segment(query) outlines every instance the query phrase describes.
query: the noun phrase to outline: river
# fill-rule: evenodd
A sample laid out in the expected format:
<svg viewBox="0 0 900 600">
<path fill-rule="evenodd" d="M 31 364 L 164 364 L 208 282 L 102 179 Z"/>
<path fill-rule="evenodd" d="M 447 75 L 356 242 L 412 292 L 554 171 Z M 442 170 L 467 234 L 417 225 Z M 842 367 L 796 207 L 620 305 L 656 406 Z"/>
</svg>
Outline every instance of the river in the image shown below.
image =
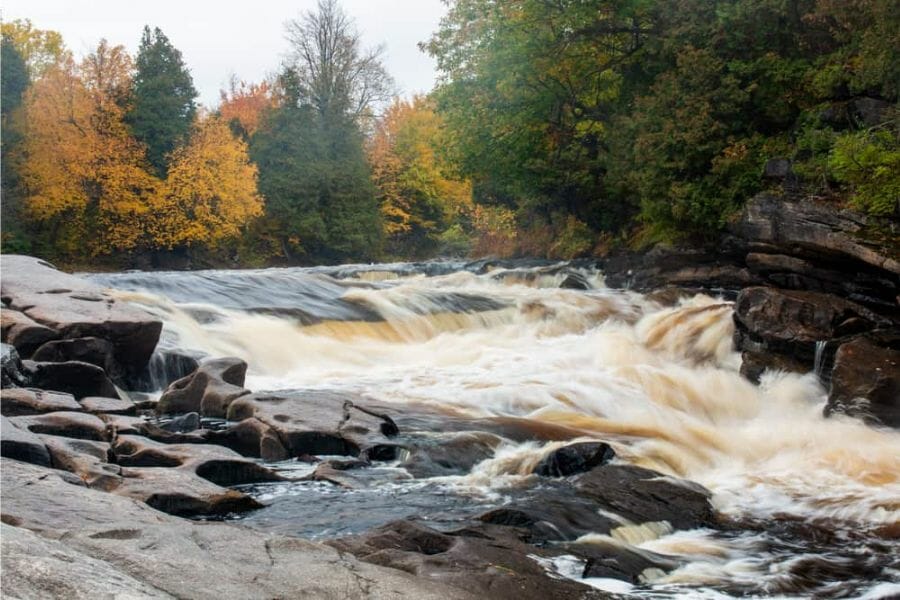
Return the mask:
<svg viewBox="0 0 900 600">
<path fill-rule="evenodd" d="M 249 364 L 246 386 L 253 390 L 324 390 L 356 394 L 392 405 L 425 406 L 439 414 L 472 421 L 512 417 L 572 432 L 572 438 L 607 440 L 620 460 L 696 482 L 712 491 L 712 504 L 728 527 L 674 532 L 667 524 L 625 523 L 611 535 L 582 536 L 585 543 L 613 543 L 672 557 L 677 566 L 668 572 L 647 573 L 640 584 L 613 586 L 607 581 L 586 582 L 644 597 L 884 597 L 900 591 L 900 433 L 871 428 L 852 418 L 821 416 L 827 393 L 815 375 L 767 373 L 757 387 L 739 376 L 740 356 L 732 351 L 732 306 L 724 299 L 698 295 L 667 308 L 638 293 L 605 288 L 602 273 L 571 266 L 532 263 L 491 268 L 487 263 L 434 263 L 202 272 L 97 274 L 88 276 L 164 320 L 163 346 L 213 356 L 239 356 Z M 239 519 L 244 525 L 319 539 L 352 533 L 401 517 L 424 518 L 433 526 L 453 526 L 481 511 L 510 501 L 538 484 L 530 469 L 551 449 L 566 441 L 516 441 L 500 437 L 488 456 L 465 473 L 415 478 L 392 462 L 373 466 L 372 485 L 349 491 L 314 482 L 261 484 L 250 490 L 268 506 Z M 299 473 L 305 466 L 292 463 L 275 467 Z M 562 576 L 576 576 L 563 566 L 554 565 Z M 559 288 L 572 282 L 588 290 Z"/>
</svg>

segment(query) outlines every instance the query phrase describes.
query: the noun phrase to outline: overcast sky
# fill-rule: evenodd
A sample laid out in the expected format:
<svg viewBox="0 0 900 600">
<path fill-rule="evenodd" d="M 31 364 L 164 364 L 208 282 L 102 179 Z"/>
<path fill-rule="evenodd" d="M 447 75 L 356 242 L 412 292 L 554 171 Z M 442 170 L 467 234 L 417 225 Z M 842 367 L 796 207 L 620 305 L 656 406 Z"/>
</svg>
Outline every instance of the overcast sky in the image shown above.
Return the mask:
<svg viewBox="0 0 900 600">
<path fill-rule="evenodd" d="M 3 0 L 3 20 L 29 18 L 37 28 L 59 31 L 70 49 L 78 56 L 86 55 L 104 36 L 111 44 L 124 44 L 132 53 L 136 52 L 143 25 L 159 26 L 176 48 L 180 50 L 192 74 L 201 102 L 212 106 L 218 102 L 219 91 L 227 82 L 231 74 L 250 81 L 256 81 L 277 70 L 287 49 L 284 33 L 284 22 L 315 6 L 316 0 L 253 0 L 247 1 L 159 0 Z M 403 95 L 429 91 L 434 83 L 434 62 L 417 49 L 417 43 L 426 40 L 436 28 L 445 8 L 440 0 L 342 0 L 343 9 L 355 19 L 367 45 L 386 44 L 385 63 Z"/>
</svg>

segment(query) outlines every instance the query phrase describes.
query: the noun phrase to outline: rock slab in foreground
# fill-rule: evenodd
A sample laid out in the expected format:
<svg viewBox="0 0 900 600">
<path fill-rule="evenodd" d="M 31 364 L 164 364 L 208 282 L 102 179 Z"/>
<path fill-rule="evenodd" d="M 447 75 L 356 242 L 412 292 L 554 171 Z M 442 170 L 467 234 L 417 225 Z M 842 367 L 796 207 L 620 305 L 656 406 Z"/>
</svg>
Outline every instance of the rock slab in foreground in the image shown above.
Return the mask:
<svg viewBox="0 0 900 600">
<path fill-rule="evenodd" d="M 160 513 L 141 503 L 74 484 L 68 474 L 4 459 L 0 464 L 4 494 L 2 511 L 5 524 L 29 530 L 51 543 L 54 552 L 67 550 L 108 566 L 91 563 L 98 573 L 118 573 L 123 586 L 133 586 L 135 581 L 163 597 L 203 600 L 221 600 L 225 598 L 248 598 L 373 599 L 459 600 L 476 598 L 456 588 L 410 576 L 399 571 L 363 563 L 326 546 L 295 538 L 268 535 L 228 524 L 192 522 Z M 30 551 L 19 544 L 12 544 L 3 551 L 3 569 L 24 560 Z M 40 584 L 41 576 L 26 571 L 19 574 L 29 583 Z"/>
</svg>

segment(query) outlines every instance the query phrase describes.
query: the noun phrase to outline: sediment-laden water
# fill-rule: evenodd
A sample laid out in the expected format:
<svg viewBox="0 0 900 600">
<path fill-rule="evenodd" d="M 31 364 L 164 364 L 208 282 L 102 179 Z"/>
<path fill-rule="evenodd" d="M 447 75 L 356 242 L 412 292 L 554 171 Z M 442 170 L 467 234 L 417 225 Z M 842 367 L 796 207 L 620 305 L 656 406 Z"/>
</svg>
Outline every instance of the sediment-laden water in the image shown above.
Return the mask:
<svg viewBox="0 0 900 600">
<path fill-rule="evenodd" d="M 673 531 L 666 523 L 624 523 L 610 535 L 585 535 L 580 542 L 623 545 L 673 557 L 676 569 L 646 575 L 644 585 L 616 587 L 645 597 L 809 596 L 881 598 L 900 591 L 900 432 L 871 428 L 854 419 L 822 416 L 826 393 L 816 376 L 768 373 L 757 387 L 739 376 L 740 357 L 731 350 L 732 307 L 724 300 L 700 295 L 667 309 L 638 294 L 605 288 L 601 273 L 548 266 L 478 269 L 458 263 L 183 273 L 132 273 L 90 276 L 165 320 L 163 345 L 215 356 L 236 355 L 249 363 L 247 387 L 253 390 L 311 389 L 350 392 L 381 402 L 430 408 L 431 413 L 469 421 L 523 418 L 534 427 L 571 432 L 571 437 L 611 442 L 620 460 L 698 482 L 713 492 L 712 502 L 727 526 L 720 530 Z M 319 482 L 265 484 L 251 489 L 268 507 L 240 518 L 245 525 L 320 539 L 359 532 L 397 518 L 417 518 L 447 528 L 487 509 L 533 493 L 541 484 L 531 470 L 545 454 L 567 441 L 519 442 L 492 435 L 492 454 L 464 473 L 417 479 L 393 463 L 376 464 L 364 476 L 371 484 L 349 491 Z M 575 577 L 578 566 L 558 560 L 546 568 Z M 276 467 L 295 473 L 310 467 L 290 461 Z M 559 288 L 573 277 L 589 290 Z"/>
</svg>

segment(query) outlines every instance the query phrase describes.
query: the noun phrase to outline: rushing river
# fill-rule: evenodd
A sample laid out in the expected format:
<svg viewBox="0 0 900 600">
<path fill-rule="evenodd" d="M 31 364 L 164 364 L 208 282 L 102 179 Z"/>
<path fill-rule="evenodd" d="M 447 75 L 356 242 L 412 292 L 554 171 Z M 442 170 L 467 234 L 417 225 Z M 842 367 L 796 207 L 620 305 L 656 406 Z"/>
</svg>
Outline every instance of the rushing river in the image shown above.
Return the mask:
<svg viewBox="0 0 900 600">
<path fill-rule="evenodd" d="M 246 386 L 253 390 L 313 389 L 351 392 L 382 402 L 423 406 L 456 418 L 516 417 L 612 444 L 621 460 L 698 482 L 713 492 L 712 504 L 731 526 L 726 530 L 673 531 L 665 526 L 622 528 L 615 542 L 674 557 L 679 568 L 647 578 L 645 585 L 619 588 L 645 597 L 814 596 L 881 598 L 900 593 L 900 433 L 868 427 L 851 418 L 822 418 L 826 392 L 816 377 L 769 373 L 757 387 L 739 376 L 740 357 L 732 351 L 732 306 L 722 299 L 698 295 L 668 309 L 637 293 L 607 289 L 599 272 L 543 266 L 492 269 L 458 263 L 327 268 L 94 275 L 90 277 L 164 319 L 163 345 L 213 356 L 238 356 L 250 364 Z M 414 516 L 447 526 L 527 491 L 536 477 L 527 474 L 549 448 L 565 442 L 516 442 L 502 438 L 489 456 L 465 474 L 415 480 L 390 463 L 374 470 L 381 484 L 349 493 L 324 483 L 273 483 L 253 489 L 269 506 L 242 518 L 246 525 L 320 538 L 351 533 L 397 518 Z M 561 289 L 560 284 L 572 278 L 591 290 Z"/>
</svg>

